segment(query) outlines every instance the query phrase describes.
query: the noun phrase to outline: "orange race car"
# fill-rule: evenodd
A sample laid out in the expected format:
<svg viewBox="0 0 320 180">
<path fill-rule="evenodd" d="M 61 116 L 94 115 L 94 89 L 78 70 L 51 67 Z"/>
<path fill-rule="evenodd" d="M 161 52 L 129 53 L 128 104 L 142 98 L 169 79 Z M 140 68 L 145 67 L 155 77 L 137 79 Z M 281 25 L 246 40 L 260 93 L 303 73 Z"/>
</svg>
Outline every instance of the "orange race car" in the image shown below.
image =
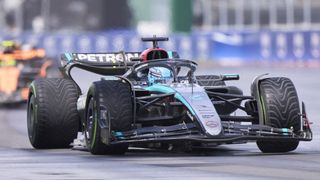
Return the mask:
<svg viewBox="0 0 320 180">
<path fill-rule="evenodd" d="M 46 78 L 48 69 L 52 66 L 52 61 L 45 58 L 45 50 L 41 49 L 31 48 L 27 49 L 23 48 L 22 49 L 20 44 L 13 41 L 1 41 L 0 60 L 0 104 L 8 104 L 21 102 L 25 102 L 28 97 L 28 89 L 29 85 L 34 79 L 39 78 Z"/>
</svg>

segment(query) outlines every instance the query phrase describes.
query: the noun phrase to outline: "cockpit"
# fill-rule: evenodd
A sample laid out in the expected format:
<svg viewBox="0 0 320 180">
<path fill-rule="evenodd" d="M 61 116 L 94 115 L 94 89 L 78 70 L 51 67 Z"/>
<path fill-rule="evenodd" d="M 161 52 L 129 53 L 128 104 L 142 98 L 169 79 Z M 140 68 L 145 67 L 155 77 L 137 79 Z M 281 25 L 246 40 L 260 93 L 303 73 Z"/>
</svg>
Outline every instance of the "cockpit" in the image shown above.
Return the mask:
<svg viewBox="0 0 320 180">
<path fill-rule="evenodd" d="M 158 59 L 156 60 L 152 60 L 137 64 L 132 67 L 124 76 L 130 80 L 134 85 L 142 85 L 149 86 L 155 84 L 163 84 L 182 83 L 180 82 L 187 83 L 194 83 L 194 74 L 193 74 L 196 69 L 197 64 L 192 61 L 180 59 Z"/>
</svg>

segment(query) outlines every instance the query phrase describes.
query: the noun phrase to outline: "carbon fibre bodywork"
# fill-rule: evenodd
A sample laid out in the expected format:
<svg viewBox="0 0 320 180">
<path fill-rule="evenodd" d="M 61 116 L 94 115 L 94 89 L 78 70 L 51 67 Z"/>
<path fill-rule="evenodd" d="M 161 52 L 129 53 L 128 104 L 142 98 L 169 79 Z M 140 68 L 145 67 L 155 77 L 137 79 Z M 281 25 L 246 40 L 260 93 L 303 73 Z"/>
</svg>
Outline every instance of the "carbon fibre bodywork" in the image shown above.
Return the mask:
<svg viewBox="0 0 320 180">
<path fill-rule="evenodd" d="M 104 63 L 100 66 L 93 66 L 90 62 L 83 59 L 80 61 L 70 58 L 65 64 L 66 75 L 72 78 L 70 72 L 73 67 L 78 67 L 104 75 L 112 75 L 116 79 L 121 80 L 130 84 L 132 92 L 132 101 L 134 109 L 134 113 L 132 117 L 132 130 L 123 132 L 112 131 L 110 124 L 112 123 L 108 117 L 107 111 L 104 108 L 99 111 L 102 118 L 98 120 L 101 130 L 102 141 L 106 144 L 126 144 L 135 145 L 165 143 L 181 143 L 188 142 L 192 144 L 197 143 L 212 145 L 226 144 L 260 140 L 279 141 L 308 141 L 312 140 L 312 134 L 306 114 L 304 105 L 302 106 L 301 119 L 301 126 L 298 131 L 288 128 L 277 128 L 265 125 L 261 110 L 259 110 L 259 90 L 255 88 L 262 77 L 258 77 L 252 84 L 252 96 L 244 96 L 241 90 L 236 87 L 225 85 L 225 81 L 239 79 L 239 75 L 226 75 L 206 77 L 194 75 L 197 64 L 192 61 L 173 58 L 152 60 L 144 62 L 140 62 L 135 59 L 132 61 L 123 55 L 123 59 L 108 64 Z M 153 67 L 165 67 L 174 72 L 173 81 L 169 83 L 164 83 L 149 84 L 145 77 L 139 73 Z M 82 124 L 85 123 L 86 94 L 85 91 L 78 101 L 78 110 L 82 120 Z M 189 70 L 186 76 L 179 76 L 178 70 L 186 66 Z M 232 114 L 237 110 L 243 110 L 247 115 L 239 116 Z M 202 81 L 216 82 L 215 85 L 203 86 Z"/>
</svg>

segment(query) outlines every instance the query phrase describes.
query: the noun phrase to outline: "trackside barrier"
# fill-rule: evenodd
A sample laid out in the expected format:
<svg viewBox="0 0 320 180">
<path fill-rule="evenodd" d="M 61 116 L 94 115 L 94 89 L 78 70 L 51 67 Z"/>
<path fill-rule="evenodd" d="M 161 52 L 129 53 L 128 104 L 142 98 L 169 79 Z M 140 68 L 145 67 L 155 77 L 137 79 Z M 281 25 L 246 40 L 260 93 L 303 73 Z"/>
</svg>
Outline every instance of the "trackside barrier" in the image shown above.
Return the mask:
<svg viewBox="0 0 320 180">
<path fill-rule="evenodd" d="M 239 32 L 231 31 L 216 31 L 212 32 L 194 32 L 190 34 L 173 34 L 169 36 L 171 41 L 159 44 L 164 47 L 171 50 L 178 51 L 181 57 L 189 59 L 211 60 L 220 61 L 228 60 L 229 61 L 254 62 L 268 62 L 301 61 L 309 61 L 311 60 L 320 61 L 320 31 L 243 31 Z M 140 35 L 133 31 L 109 31 L 105 32 L 59 33 L 46 33 L 42 34 L 24 33 L 14 38 L 21 42 L 34 44 L 47 50 L 48 55 L 54 57 L 63 52 L 101 52 L 125 50 L 126 51 L 133 51 L 142 50 L 152 45 L 141 42 Z M 0 35 L 0 39 L 12 39 L 12 37 L 4 35 Z"/>
</svg>

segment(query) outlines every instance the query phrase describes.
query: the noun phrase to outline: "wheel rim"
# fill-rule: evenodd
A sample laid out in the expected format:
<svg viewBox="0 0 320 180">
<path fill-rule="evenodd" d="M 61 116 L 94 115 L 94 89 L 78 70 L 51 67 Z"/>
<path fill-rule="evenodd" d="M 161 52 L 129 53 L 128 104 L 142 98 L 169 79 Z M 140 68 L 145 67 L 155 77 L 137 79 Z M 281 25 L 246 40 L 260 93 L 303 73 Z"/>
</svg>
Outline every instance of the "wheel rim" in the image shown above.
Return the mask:
<svg viewBox="0 0 320 180">
<path fill-rule="evenodd" d="M 86 125 L 85 132 L 85 136 L 87 143 L 87 144 L 90 148 L 92 143 L 94 124 L 94 117 L 93 104 L 93 100 L 91 97 L 88 105 L 88 106 L 86 118 Z"/>
<path fill-rule="evenodd" d="M 30 100 L 28 106 L 27 122 L 28 130 L 28 134 L 31 141 L 33 141 L 34 137 L 34 131 L 35 127 L 34 127 L 36 122 L 35 121 L 35 113 L 34 102 L 34 98 L 33 94 L 30 98 Z"/>
</svg>

